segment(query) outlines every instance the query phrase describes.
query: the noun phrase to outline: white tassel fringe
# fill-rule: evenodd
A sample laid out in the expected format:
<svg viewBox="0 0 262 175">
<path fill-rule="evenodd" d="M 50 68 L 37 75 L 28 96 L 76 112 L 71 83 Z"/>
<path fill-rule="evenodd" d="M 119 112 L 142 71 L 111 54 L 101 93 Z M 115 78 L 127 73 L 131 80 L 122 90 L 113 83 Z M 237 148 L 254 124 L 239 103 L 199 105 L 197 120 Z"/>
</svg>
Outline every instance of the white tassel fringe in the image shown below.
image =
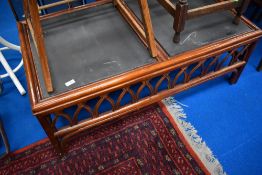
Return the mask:
<svg viewBox="0 0 262 175">
<path fill-rule="evenodd" d="M 186 121 L 185 122 L 186 116 L 184 112 L 182 107 L 176 103 L 176 101 L 173 97 L 169 97 L 161 101 L 166 107 L 169 113 L 170 113 L 177 124 L 180 130 L 195 152 L 206 167 L 211 174 L 214 175 L 226 175 L 226 174 L 223 170 L 222 166 L 219 161 L 215 158 L 211 150 L 197 133 L 197 131 L 192 124 Z"/>
</svg>

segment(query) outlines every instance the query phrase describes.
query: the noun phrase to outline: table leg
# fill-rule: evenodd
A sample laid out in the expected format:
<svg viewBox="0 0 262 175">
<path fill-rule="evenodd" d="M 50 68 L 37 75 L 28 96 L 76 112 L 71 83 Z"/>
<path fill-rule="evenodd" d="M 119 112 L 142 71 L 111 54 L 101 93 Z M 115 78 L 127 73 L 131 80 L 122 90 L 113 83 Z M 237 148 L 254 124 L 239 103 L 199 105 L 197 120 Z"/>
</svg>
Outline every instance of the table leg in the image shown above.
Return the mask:
<svg viewBox="0 0 262 175">
<path fill-rule="evenodd" d="M 245 61 L 246 63 L 246 64 L 238 68 L 237 67 L 237 71 L 232 73 L 232 74 L 229 80 L 230 84 L 234 84 L 237 83 L 238 80 L 249 59 L 257 43 L 256 41 L 255 43 L 253 43 L 250 45 L 245 53 L 243 53 L 243 59 L 242 57 L 241 61 Z M 249 53 L 246 53 L 247 52 Z"/>
<path fill-rule="evenodd" d="M 175 34 L 173 38 L 173 42 L 178 43 L 180 42 L 180 33 L 184 30 L 185 26 L 185 24 L 188 8 L 188 4 L 187 0 L 179 0 L 178 4 L 177 2 L 176 5 L 176 10 L 173 26 L 174 31 L 175 29 Z"/>
<path fill-rule="evenodd" d="M 64 150 L 59 139 L 60 138 L 55 137 L 54 134 L 56 130 L 51 127 L 51 119 L 50 115 L 46 116 L 37 116 L 38 119 L 43 128 L 50 140 L 50 141 L 54 147 L 56 151 L 62 155 L 64 152 Z"/>
<path fill-rule="evenodd" d="M 262 71 L 262 58 L 261 58 L 260 62 L 257 68 L 257 71 Z"/>
<path fill-rule="evenodd" d="M 237 6 L 236 12 L 237 11 L 235 18 L 234 17 L 233 23 L 238 25 L 239 24 L 241 15 L 246 11 L 250 2 L 250 0 L 242 0 L 241 4 L 238 8 Z"/>
</svg>

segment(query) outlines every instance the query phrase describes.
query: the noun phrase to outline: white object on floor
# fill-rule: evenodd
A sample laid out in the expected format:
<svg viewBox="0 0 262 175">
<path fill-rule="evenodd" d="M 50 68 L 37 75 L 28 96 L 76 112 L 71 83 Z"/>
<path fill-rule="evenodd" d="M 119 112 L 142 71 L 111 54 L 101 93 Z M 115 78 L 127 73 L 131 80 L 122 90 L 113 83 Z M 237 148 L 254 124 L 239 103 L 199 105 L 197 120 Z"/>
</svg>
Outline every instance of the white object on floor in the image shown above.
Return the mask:
<svg viewBox="0 0 262 175">
<path fill-rule="evenodd" d="M 15 73 L 16 72 L 21 68 L 23 64 L 23 60 L 21 58 L 21 60 L 17 67 L 13 70 L 12 70 L 2 53 L 3 50 L 8 50 L 10 49 L 15 50 L 21 53 L 21 51 L 20 46 L 15 45 L 5 40 L 5 39 L 0 36 L 0 44 L 4 45 L 6 47 L 0 48 L 0 61 L 2 64 L 7 73 L 2 75 L 0 75 L 0 78 L 5 78 L 9 76 L 10 77 L 17 88 L 21 95 L 23 95 L 27 92 L 25 90 L 16 76 Z"/>
</svg>

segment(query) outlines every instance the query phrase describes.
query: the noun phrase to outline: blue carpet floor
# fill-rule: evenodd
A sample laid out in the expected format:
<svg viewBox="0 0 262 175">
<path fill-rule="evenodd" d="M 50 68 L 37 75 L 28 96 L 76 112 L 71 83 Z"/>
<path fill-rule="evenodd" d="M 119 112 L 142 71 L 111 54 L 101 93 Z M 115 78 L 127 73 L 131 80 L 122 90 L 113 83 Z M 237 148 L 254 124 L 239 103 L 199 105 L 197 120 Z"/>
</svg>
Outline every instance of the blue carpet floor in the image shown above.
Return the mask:
<svg viewBox="0 0 262 175">
<path fill-rule="evenodd" d="M 229 85 L 226 79 L 228 77 L 222 77 L 179 94 L 175 96 L 178 101 L 189 106 L 184 108 L 188 116 L 188 121 L 192 123 L 220 161 L 228 174 L 237 175 L 247 174 L 258 175 L 262 174 L 262 165 L 260 159 L 262 156 L 262 132 L 261 128 L 262 118 L 262 72 L 258 73 L 255 69 L 262 55 L 262 43 L 261 41 L 253 54 L 240 79 L 236 85 Z M 46 136 L 37 120 L 32 115 L 28 95 L 21 96 L 12 83 L 10 79 L 4 79 L 4 92 L 0 97 L 0 116 L 4 124 L 11 146 L 11 150 L 16 150 L 42 139 Z M 10 41 L 19 45 L 18 35 L 14 18 L 6 1 L 0 1 L 0 35 Z M 9 59 L 9 63 L 13 66 L 18 64 L 20 57 L 19 53 L 9 52 L 4 53 Z M 16 74 L 25 88 L 26 82 L 23 68 Z M 3 151 L 3 145 L 0 144 L 0 151 Z M 0 73 L 4 72 L 0 64 Z"/>
</svg>

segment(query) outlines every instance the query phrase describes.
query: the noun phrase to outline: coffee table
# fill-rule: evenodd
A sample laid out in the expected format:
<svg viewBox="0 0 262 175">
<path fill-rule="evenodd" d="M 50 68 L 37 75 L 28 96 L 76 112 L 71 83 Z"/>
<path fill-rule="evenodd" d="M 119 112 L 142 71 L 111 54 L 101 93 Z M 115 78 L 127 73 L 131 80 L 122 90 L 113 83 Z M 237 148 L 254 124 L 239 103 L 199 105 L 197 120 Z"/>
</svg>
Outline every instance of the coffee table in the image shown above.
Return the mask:
<svg viewBox="0 0 262 175">
<path fill-rule="evenodd" d="M 33 113 L 37 118 L 57 151 L 61 154 L 67 150 L 66 143 L 85 130 L 112 120 L 131 112 L 157 102 L 164 98 L 175 94 L 223 75 L 230 75 L 229 81 L 232 85 L 237 82 L 258 40 L 262 34 L 261 30 L 242 16 L 237 26 L 231 23 L 235 16 L 232 11 L 224 11 L 199 17 L 188 21 L 187 26 L 180 36 L 180 43 L 173 43 L 173 17 L 154 0 L 147 1 L 151 18 L 154 37 L 153 43 L 156 47 L 156 57 L 152 57 L 143 25 L 143 21 L 137 1 L 130 0 L 118 2 L 106 0 L 103 0 L 40 16 L 40 17 L 53 87 L 53 91 L 49 92 L 46 88 L 42 73 L 40 60 L 26 21 L 21 20 L 17 22 L 31 103 Z M 204 1 L 199 0 L 199 4 Z"/>
</svg>

